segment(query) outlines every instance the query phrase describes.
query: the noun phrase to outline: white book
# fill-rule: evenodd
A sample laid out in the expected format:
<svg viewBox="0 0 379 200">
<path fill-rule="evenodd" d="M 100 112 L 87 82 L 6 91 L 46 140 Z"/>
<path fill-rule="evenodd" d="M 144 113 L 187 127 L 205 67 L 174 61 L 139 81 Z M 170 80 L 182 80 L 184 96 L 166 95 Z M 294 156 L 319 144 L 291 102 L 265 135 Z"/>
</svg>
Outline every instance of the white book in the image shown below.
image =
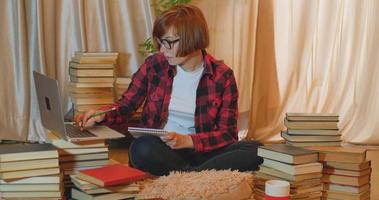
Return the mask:
<svg viewBox="0 0 379 200">
<path fill-rule="evenodd" d="M 285 130 L 285 132 L 290 135 L 321 135 L 336 136 L 340 136 L 339 130 L 324 130 L 310 129 L 306 130 L 298 129 L 289 129 Z"/>
<path fill-rule="evenodd" d="M 18 161 L 4 162 L 0 162 L 0 172 L 16 171 L 25 170 L 49 168 L 59 167 L 59 165 L 58 158 L 51 158 L 49 159 L 42 159 L 30 160 Z"/>
<path fill-rule="evenodd" d="M 339 115 L 335 113 L 286 113 L 286 118 L 290 121 L 336 121 L 336 123 L 339 119 Z"/>
<path fill-rule="evenodd" d="M 366 184 L 360 187 L 349 186 L 347 185 L 342 185 L 331 183 L 325 183 L 324 187 L 326 190 L 340 192 L 347 192 L 357 194 L 365 192 L 369 190 L 370 190 L 370 184 Z"/>
<path fill-rule="evenodd" d="M 284 163 L 268 159 L 265 158 L 263 164 L 261 165 L 268 167 L 287 173 L 293 175 L 298 175 L 302 174 L 322 172 L 322 164 L 318 162 L 304 164 L 294 165 Z"/>
<path fill-rule="evenodd" d="M 104 140 L 85 141 L 75 142 L 69 142 L 65 140 L 61 139 L 60 139 L 54 135 L 50 134 L 48 134 L 49 142 L 58 148 L 63 149 L 74 149 L 93 148 L 97 148 L 95 147 L 101 148 L 106 147 L 105 142 Z"/>
<path fill-rule="evenodd" d="M 0 184 L 0 192 L 20 192 L 35 191 L 33 192 L 42 191 L 46 192 L 49 191 L 60 191 L 60 185 L 58 184 Z"/>
<path fill-rule="evenodd" d="M 85 52 L 77 51 L 76 53 L 75 51 L 75 56 L 87 56 L 85 57 L 89 56 L 89 57 L 93 56 L 98 57 L 106 57 L 108 56 L 112 57 L 116 57 L 120 54 L 117 52 Z"/>
<path fill-rule="evenodd" d="M 28 199 L 31 197 L 37 197 L 42 198 L 47 197 L 45 198 L 56 197 L 61 197 L 61 193 L 59 191 L 45 192 L 46 191 L 40 192 L 33 192 L 29 191 L 27 192 L 2 192 L 2 197 L 5 198 L 23 198 Z"/>
<path fill-rule="evenodd" d="M 104 152 L 108 152 L 108 148 L 106 147 L 102 147 L 104 148 L 88 148 L 72 149 L 60 149 L 59 152 L 61 156 L 68 155 L 73 155 L 84 154 L 99 153 Z"/>
<path fill-rule="evenodd" d="M 59 174 L 60 172 L 59 168 L 46 168 L 42 169 L 24 170 L 19 171 L 5 172 L 1 172 L 0 175 L 0 179 L 14 179 L 31 177 L 38 176 L 50 175 Z"/>
<path fill-rule="evenodd" d="M 0 184 L 59 184 L 60 182 L 60 176 L 58 175 L 54 176 L 46 176 L 32 177 L 20 179 L 6 180 L 0 180 Z"/>
<path fill-rule="evenodd" d="M 83 192 L 74 188 L 73 187 L 71 191 L 72 193 L 72 198 L 76 199 L 85 200 L 110 200 L 127 199 L 136 197 L 136 194 L 120 193 L 113 193 L 94 195 L 90 195 Z"/>
<path fill-rule="evenodd" d="M 113 77 L 114 75 L 114 70 L 112 69 L 81 69 L 71 68 L 69 69 L 69 73 L 71 76 L 78 77 Z"/>
<path fill-rule="evenodd" d="M 115 82 L 117 83 L 115 84 L 127 85 L 131 83 L 132 79 L 128 77 L 117 77 Z"/>
</svg>

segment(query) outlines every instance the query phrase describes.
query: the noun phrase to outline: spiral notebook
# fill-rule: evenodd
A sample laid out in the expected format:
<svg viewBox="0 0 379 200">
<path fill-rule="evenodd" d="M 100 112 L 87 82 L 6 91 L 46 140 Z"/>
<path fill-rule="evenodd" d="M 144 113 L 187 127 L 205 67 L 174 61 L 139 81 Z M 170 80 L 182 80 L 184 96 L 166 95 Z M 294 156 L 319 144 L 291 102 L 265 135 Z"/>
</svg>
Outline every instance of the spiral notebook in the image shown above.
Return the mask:
<svg viewBox="0 0 379 200">
<path fill-rule="evenodd" d="M 149 135 L 158 136 L 158 137 L 166 135 L 168 132 L 166 130 L 160 129 L 142 128 L 134 127 L 128 127 L 128 130 L 133 137 L 136 138 L 141 137 L 139 136 Z"/>
</svg>

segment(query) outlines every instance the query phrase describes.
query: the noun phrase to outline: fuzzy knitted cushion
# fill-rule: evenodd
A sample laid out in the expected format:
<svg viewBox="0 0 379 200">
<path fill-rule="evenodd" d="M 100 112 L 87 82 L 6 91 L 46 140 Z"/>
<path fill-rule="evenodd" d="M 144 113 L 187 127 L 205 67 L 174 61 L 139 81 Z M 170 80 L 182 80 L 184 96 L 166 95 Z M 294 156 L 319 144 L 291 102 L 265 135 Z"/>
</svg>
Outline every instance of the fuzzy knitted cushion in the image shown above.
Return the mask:
<svg viewBox="0 0 379 200">
<path fill-rule="evenodd" d="M 232 199 L 236 200 L 252 198 L 252 194 L 253 174 L 244 172 L 225 170 L 218 171 L 214 170 L 206 170 L 208 171 L 194 172 L 173 172 L 166 176 L 160 177 L 146 184 L 141 192 L 137 195 L 137 199 L 192 199 L 227 200 Z"/>
</svg>

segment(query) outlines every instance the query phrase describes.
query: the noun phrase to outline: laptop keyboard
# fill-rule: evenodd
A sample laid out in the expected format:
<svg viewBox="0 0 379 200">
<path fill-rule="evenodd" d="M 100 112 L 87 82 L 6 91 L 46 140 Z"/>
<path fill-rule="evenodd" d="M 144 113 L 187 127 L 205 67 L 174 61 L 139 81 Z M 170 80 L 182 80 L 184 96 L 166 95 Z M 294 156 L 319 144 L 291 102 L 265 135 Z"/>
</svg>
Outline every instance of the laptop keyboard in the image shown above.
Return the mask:
<svg viewBox="0 0 379 200">
<path fill-rule="evenodd" d="M 96 135 L 86 130 L 82 131 L 77 127 L 71 124 L 65 124 L 66 131 L 67 135 L 71 138 L 78 138 L 93 137 L 97 137 Z"/>
</svg>

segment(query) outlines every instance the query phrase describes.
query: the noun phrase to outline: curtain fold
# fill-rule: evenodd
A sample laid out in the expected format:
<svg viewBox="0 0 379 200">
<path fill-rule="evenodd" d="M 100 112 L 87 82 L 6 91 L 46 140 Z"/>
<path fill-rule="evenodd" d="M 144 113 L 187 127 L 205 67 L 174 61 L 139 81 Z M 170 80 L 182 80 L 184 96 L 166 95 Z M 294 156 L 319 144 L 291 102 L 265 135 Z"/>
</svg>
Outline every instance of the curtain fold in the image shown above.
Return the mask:
<svg viewBox="0 0 379 200">
<path fill-rule="evenodd" d="M 70 60 L 75 51 L 116 51 L 120 53 L 116 72 L 118 76 L 129 76 L 138 69 L 144 58 L 137 51 L 138 45 L 151 35 L 152 17 L 149 0 L 141 0 L 137 1 L 131 0 L 95 0 L 59 0 L 55 1 L 45 0 L 1 0 L 0 5 L 1 26 L 0 38 L 2 71 L 0 104 L 4 107 L 0 111 L 0 139 L 16 140 L 43 141 L 47 138 L 40 119 L 32 71 L 36 70 L 58 80 L 62 96 L 63 110 L 68 111 L 71 105 L 67 93 L 67 85 L 69 81 L 68 69 Z"/>
<path fill-rule="evenodd" d="M 234 70 L 240 94 L 239 104 L 241 113 L 239 124 L 240 129 L 249 129 L 248 138 L 264 141 L 281 141 L 279 133 L 284 128 L 283 121 L 286 112 L 331 112 L 340 114 L 339 127 L 345 141 L 360 144 L 379 144 L 379 48 L 379 2 L 375 0 L 356 1 L 352 0 L 309 0 L 305 1 L 287 0 L 193 0 L 192 3 L 202 9 L 208 22 L 211 42 L 208 51 L 218 59 L 222 60 Z M 0 60 L 2 72 L 0 82 L 0 103 L 3 107 L 0 111 L 0 139 L 41 141 L 45 140 L 45 133 L 41 123 L 32 74 L 34 69 L 58 80 L 62 97 L 63 109 L 67 111 L 71 105 L 67 95 L 67 85 L 69 81 L 68 67 L 71 57 L 75 51 L 116 51 L 120 53 L 116 74 L 120 76 L 129 76 L 138 69 L 144 58 L 138 51 L 139 44 L 151 35 L 152 26 L 154 18 L 150 0 L 145 0 L 1 0 L 0 5 Z"/>
<path fill-rule="evenodd" d="M 340 115 L 339 127 L 344 140 L 351 143 L 368 144 L 379 144 L 379 100 L 377 92 L 379 88 L 378 75 L 378 27 L 379 20 L 378 16 L 379 4 L 376 0 L 354 1 L 342 0 L 338 1 L 316 0 L 305 1 L 279 0 L 259 1 L 259 14 L 266 13 L 258 16 L 255 71 L 251 107 L 252 111 L 249 130 L 249 137 L 264 141 L 275 141 L 282 140 L 279 134 L 280 130 L 284 129 L 283 120 L 286 112 L 313 112 L 336 113 Z M 266 47 L 273 41 L 272 48 Z M 266 38 L 273 33 L 274 38 Z M 277 63 L 275 67 L 271 67 L 273 62 Z M 265 29 L 270 25 L 273 29 Z M 264 40 L 261 45 L 260 40 Z"/>
</svg>

